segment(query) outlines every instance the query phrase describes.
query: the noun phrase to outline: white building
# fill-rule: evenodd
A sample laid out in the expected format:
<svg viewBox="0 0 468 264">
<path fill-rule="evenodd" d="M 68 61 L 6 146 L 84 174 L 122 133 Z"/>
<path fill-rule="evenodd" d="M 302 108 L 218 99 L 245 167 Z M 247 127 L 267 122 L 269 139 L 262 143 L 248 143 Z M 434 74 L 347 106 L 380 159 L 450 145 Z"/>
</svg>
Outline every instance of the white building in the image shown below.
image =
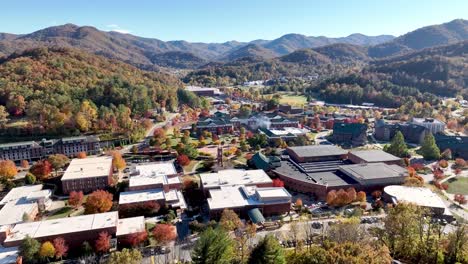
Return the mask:
<svg viewBox="0 0 468 264">
<path fill-rule="evenodd" d="M 425 127 L 433 134 L 435 134 L 439 132 L 443 132 L 445 129 L 445 123 L 439 120 L 432 118 L 413 118 L 411 123 Z"/>
<path fill-rule="evenodd" d="M 272 187 L 272 181 L 270 177 L 261 169 L 255 170 L 228 169 L 212 173 L 206 173 L 200 174 L 201 183 L 203 190 L 207 191 L 212 189 L 216 189 L 225 186 L 231 186 L 242 185 L 247 186 L 268 187 Z"/>
<path fill-rule="evenodd" d="M 180 189 L 182 184 L 178 176 L 178 174 L 174 166 L 173 162 L 164 162 L 162 163 L 155 163 L 140 165 L 136 165 L 131 174 L 129 181 L 129 191 L 143 190 L 158 189 L 163 189 L 167 192 L 172 189 Z"/>
</svg>

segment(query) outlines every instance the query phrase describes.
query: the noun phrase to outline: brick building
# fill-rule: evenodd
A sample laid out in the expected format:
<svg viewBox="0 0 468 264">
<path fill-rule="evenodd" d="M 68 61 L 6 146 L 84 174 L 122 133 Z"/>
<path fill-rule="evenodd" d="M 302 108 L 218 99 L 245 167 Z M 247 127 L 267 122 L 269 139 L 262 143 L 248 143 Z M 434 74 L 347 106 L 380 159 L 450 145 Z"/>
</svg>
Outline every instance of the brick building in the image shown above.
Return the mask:
<svg viewBox="0 0 468 264">
<path fill-rule="evenodd" d="M 112 161 L 112 157 L 105 156 L 103 157 L 90 157 L 83 159 L 73 159 L 61 179 L 63 193 L 68 194 L 72 191 L 83 191 L 85 194 L 99 189 L 104 189 L 111 184 L 113 172 Z"/>
<path fill-rule="evenodd" d="M 367 144 L 367 125 L 359 123 L 338 123 L 334 122 L 333 129 L 332 140 L 337 144 L 344 144 L 352 146 L 361 146 Z"/>
</svg>

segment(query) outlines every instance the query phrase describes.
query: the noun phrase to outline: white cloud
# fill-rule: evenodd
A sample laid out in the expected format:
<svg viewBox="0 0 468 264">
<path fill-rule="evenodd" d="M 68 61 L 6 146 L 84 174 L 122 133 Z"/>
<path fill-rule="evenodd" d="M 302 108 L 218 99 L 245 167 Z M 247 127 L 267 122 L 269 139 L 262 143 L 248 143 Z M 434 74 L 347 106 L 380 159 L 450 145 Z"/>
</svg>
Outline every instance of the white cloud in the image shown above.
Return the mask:
<svg viewBox="0 0 468 264">
<path fill-rule="evenodd" d="M 110 24 L 105 26 L 109 29 L 109 31 L 119 32 L 117 33 L 127 34 L 131 32 L 130 30 L 124 29 L 119 26 L 120 25 L 114 24 Z"/>
</svg>

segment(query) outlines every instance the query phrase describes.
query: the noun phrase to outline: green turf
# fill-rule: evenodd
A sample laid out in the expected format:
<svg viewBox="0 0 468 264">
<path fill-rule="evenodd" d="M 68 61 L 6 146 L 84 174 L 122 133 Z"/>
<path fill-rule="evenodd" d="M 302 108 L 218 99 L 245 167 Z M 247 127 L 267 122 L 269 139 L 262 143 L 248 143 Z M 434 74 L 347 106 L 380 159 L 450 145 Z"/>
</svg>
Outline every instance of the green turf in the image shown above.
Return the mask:
<svg viewBox="0 0 468 264">
<path fill-rule="evenodd" d="M 449 187 L 447 191 L 448 193 L 457 194 L 461 194 L 468 195 L 468 178 L 466 177 L 456 177 L 456 178 L 448 180 Z"/>
</svg>

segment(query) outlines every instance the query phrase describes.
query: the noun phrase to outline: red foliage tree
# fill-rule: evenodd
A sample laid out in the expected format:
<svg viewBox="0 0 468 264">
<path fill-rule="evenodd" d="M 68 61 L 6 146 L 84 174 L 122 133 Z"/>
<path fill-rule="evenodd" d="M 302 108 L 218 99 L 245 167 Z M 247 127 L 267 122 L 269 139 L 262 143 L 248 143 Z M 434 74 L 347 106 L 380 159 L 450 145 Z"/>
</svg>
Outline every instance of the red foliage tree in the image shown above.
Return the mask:
<svg viewBox="0 0 468 264">
<path fill-rule="evenodd" d="M 443 179 L 444 178 L 444 174 L 442 170 L 438 169 L 434 170 L 433 173 L 434 179 L 439 180 Z"/>
<path fill-rule="evenodd" d="M 190 160 L 188 156 L 184 154 L 182 154 L 177 157 L 177 162 L 182 166 L 187 166 L 190 162 Z"/>
<path fill-rule="evenodd" d="M 44 179 L 48 177 L 52 171 L 52 165 L 46 160 L 42 160 L 37 162 L 30 168 L 30 172 L 38 178 L 40 179 Z"/>
<path fill-rule="evenodd" d="M 424 169 L 424 165 L 420 163 L 414 163 L 416 164 L 412 164 L 411 166 L 414 170 L 419 171 L 423 170 Z"/>
<path fill-rule="evenodd" d="M 461 158 L 457 158 L 455 161 L 455 167 L 457 168 L 461 168 L 461 169 L 465 167 L 466 167 L 466 162 L 465 160 Z"/>
<path fill-rule="evenodd" d="M 162 128 L 156 128 L 153 133 L 154 138 L 157 139 L 164 139 L 166 137 L 166 133 L 164 129 Z"/>
<path fill-rule="evenodd" d="M 176 232 L 176 228 L 174 226 L 167 224 L 158 224 L 153 230 L 153 237 L 159 245 L 160 244 L 166 244 L 171 241 L 175 240 L 176 236 L 177 236 Z"/>
<path fill-rule="evenodd" d="M 461 194 L 457 194 L 454 196 L 454 200 L 461 205 L 463 205 L 467 203 L 467 198 L 466 200 L 465 195 Z"/>
<path fill-rule="evenodd" d="M 112 202 L 113 195 L 110 193 L 106 191 L 102 190 L 97 190 L 90 194 L 87 199 L 85 205 L 85 212 L 86 214 L 90 214 L 103 213 L 109 211 L 111 208 L 113 203 Z"/>
<path fill-rule="evenodd" d="M 53 240 L 53 245 L 55 249 L 55 257 L 58 259 L 62 259 L 62 257 L 66 256 L 68 252 L 69 247 L 68 246 L 66 243 L 65 239 L 61 237 L 58 237 Z"/>
<path fill-rule="evenodd" d="M 76 209 L 80 207 L 83 203 L 84 196 L 82 191 L 76 192 L 77 191 L 72 191 L 69 196 L 68 204 L 74 208 Z"/>
<path fill-rule="evenodd" d="M 124 204 L 119 206 L 119 211 L 120 217 L 131 217 L 137 215 L 141 215 L 148 216 L 156 214 L 159 211 L 160 207 L 159 203 L 155 201 L 147 201 L 147 202 L 135 204 Z"/>
<path fill-rule="evenodd" d="M 135 247 L 140 245 L 146 241 L 148 237 L 148 233 L 145 231 L 142 232 L 134 233 L 126 236 L 121 239 L 119 239 L 119 243 L 124 244 L 122 245 L 128 246 Z"/>
<path fill-rule="evenodd" d="M 284 183 L 281 179 L 277 178 L 278 179 L 273 179 L 273 187 L 284 187 Z"/>
<path fill-rule="evenodd" d="M 97 253 L 105 253 L 109 251 L 110 247 L 110 241 L 111 237 L 106 231 L 99 233 L 99 237 L 98 238 L 95 242 L 95 249 Z"/>
</svg>

